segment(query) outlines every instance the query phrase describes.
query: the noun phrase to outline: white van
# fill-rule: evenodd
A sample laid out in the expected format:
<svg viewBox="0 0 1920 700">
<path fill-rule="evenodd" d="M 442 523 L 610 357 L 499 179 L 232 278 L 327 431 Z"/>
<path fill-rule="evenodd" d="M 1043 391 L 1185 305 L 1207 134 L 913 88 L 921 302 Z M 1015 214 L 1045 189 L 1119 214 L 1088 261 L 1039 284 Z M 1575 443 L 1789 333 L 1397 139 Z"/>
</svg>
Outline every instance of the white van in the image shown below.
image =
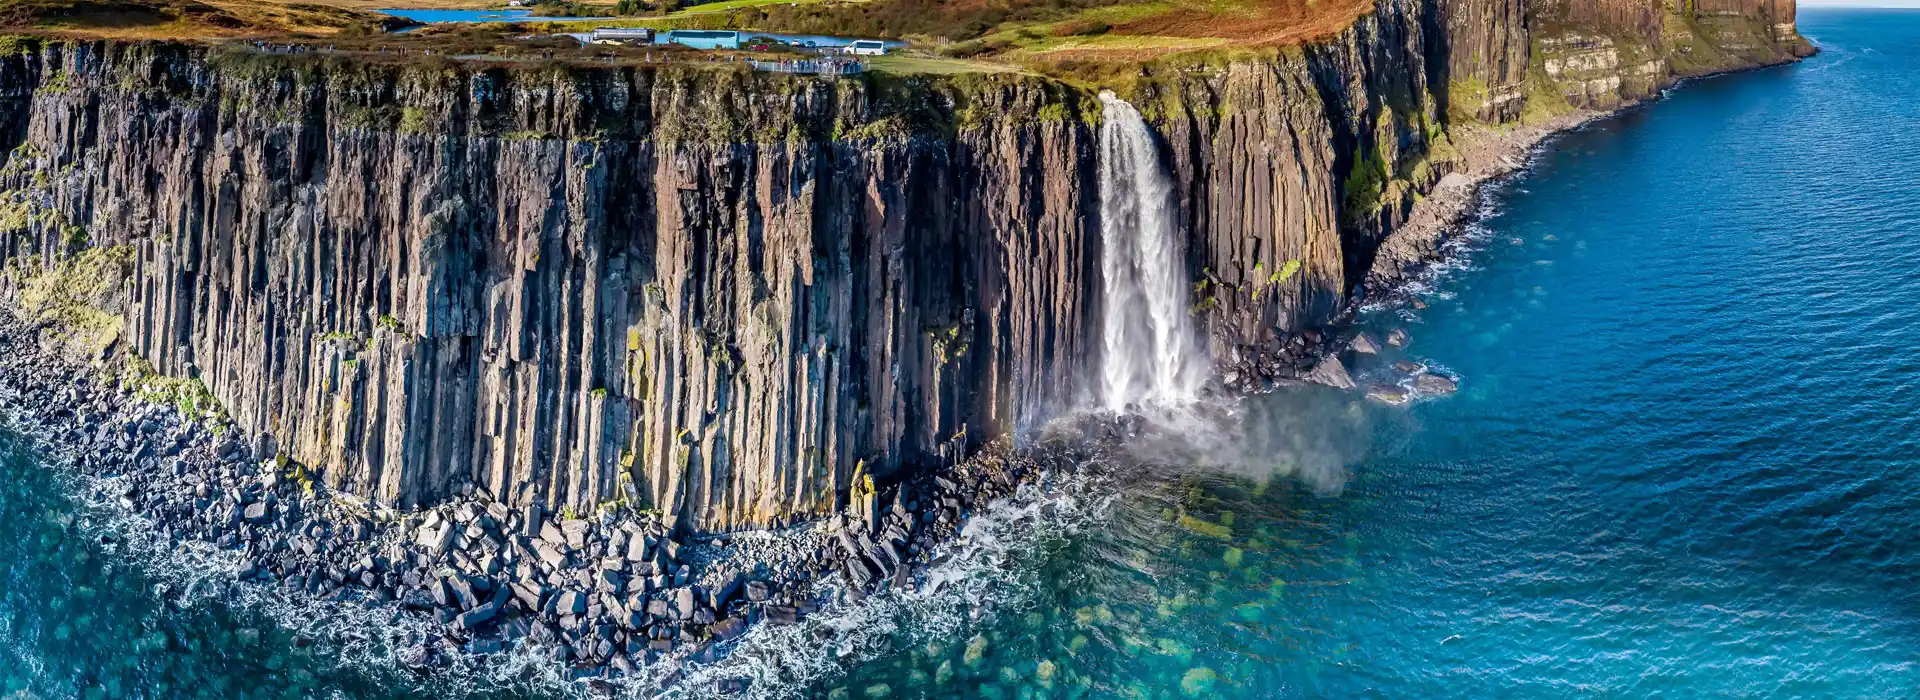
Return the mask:
<svg viewBox="0 0 1920 700">
<path fill-rule="evenodd" d="M 844 47 L 844 52 L 851 55 L 876 56 L 886 55 L 887 50 L 884 42 L 876 40 L 857 40 Z"/>
</svg>

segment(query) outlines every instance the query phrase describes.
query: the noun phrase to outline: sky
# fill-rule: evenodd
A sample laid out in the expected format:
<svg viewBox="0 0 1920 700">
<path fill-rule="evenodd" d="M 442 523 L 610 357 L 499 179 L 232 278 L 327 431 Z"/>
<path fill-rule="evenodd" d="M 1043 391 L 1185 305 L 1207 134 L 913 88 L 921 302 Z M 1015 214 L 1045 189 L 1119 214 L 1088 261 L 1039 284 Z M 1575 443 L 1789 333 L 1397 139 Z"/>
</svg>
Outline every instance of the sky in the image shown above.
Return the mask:
<svg viewBox="0 0 1920 700">
<path fill-rule="evenodd" d="M 1920 0 L 1800 0 L 1797 4 L 1801 7 L 1876 7 L 1899 8 L 1913 8 L 1920 9 Z"/>
</svg>

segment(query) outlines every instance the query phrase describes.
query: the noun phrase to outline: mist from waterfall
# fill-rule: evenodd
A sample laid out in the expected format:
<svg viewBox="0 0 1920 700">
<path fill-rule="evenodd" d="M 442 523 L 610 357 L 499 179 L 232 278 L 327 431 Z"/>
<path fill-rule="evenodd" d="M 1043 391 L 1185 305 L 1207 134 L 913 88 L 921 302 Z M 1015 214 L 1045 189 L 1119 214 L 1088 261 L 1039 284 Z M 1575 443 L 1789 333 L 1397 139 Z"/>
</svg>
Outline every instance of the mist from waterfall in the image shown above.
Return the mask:
<svg viewBox="0 0 1920 700">
<path fill-rule="evenodd" d="M 1100 129 L 1099 178 L 1103 249 L 1103 344 L 1099 401 L 1104 408 L 1118 412 L 1136 404 L 1169 404 L 1191 401 L 1208 377 L 1208 365 L 1189 319 L 1188 280 L 1176 227 L 1172 184 L 1158 157 L 1153 132 L 1136 109 L 1110 92 L 1102 92 L 1103 118 Z"/>
</svg>

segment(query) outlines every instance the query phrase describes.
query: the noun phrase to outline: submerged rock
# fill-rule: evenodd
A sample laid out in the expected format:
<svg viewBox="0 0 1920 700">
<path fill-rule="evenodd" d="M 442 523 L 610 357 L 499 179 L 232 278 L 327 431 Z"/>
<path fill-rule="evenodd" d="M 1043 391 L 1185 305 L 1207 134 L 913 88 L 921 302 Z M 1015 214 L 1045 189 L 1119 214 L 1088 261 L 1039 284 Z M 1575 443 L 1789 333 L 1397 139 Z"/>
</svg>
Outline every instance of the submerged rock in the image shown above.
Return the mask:
<svg viewBox="0 0 1920 700">
<path fill-rule="evenodd" d="M 978 666 L 984 659 L 988 646 L 988 641 L 983 635 L 977 635 L 968 642 L 963 655 L 963 662 L 970 667 Z"/>
<path fill-rule="evenodd" d="M 1375 384 L 1368 389 L 1367 398 L 1392 405 L 1406 404 L 1412 397 L 1407 390 L 1399 386 L 1384 384 Z"/>
<path fill-rule="evenodd" d="M 1410 342 L 1410 338 L 1408 333 L 1403 329 L 1396 328 L 1389 333 L 1386 340 L 1388 344 L 1394 347 L 1406 347 Z"/>
<path fill-rule="evenodd" d="M 1454 393 L 1458 388 L 1458 382 L 1452 378 L 1430 373 L 1423 373 L 1414 378 L 1415 387 L 1420 393 L 1428 395 L 1441 395 Z"/>
</svg>

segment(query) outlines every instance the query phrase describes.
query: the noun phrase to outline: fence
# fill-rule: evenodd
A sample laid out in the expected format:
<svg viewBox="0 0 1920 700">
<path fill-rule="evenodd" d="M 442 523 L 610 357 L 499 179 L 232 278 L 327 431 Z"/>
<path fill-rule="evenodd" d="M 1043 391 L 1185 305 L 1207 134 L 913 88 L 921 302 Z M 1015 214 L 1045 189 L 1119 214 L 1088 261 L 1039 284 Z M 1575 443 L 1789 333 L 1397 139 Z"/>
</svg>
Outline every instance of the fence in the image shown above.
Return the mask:
<svg viewBox="0 0 1920 700">
<path fill-rule="evenodd" d="M 752 61 L 753 69 L 760 71 L 796 74 L 838 76 L 859 75 L 865 70 L 863 64 L 856 61 L 834 60 L 799 60 L 759 61 Z"/>
</svg>

